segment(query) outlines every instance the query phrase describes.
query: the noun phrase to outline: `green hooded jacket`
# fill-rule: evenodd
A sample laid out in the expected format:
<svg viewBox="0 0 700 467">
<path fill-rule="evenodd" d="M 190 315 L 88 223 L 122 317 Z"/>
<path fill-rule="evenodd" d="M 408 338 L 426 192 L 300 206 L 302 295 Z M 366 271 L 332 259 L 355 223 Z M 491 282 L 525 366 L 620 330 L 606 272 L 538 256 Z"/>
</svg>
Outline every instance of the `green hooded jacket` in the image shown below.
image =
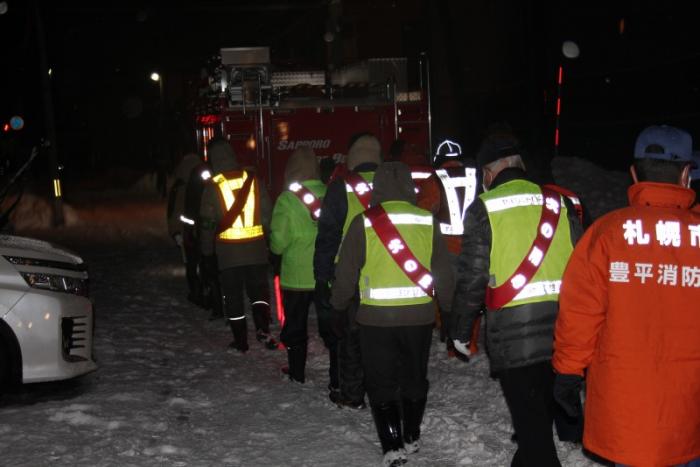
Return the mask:
<svg viewBox="0 0 700 467">
<path fill-rule="evenodd" d="M 273 211 L 270 230 L 270 249 L 273 253 L 281 256 L 280 283 L 283 289 L 302 290 L 314 290 L 315 282 L 313 271 L 313 261 L 317 231 L 317 221 L 312 218 L 311 212 L 295 193 L 288 189 L 281 193 L 276 202 Z M 312 192 L 319 201 L 325 196 L 326 187 L 319 179 L 318 163 L 315 155 L 310 148 L 299 148 L 293 153 L 288 162 L 285 171 L 285 182 L 287 187 L 294 183 L 299 183 Z"/>
</svg>

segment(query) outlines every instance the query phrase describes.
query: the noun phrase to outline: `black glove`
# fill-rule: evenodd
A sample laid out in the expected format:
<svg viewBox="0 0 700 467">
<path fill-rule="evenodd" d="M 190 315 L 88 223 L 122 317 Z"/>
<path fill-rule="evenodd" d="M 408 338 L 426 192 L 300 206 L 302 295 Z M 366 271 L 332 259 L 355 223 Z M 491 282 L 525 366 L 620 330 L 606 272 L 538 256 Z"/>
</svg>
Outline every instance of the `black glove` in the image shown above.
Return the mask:
<svg viewBox="0 0 700 467">
<path fill-rule="evenodd" d="M 331 311 L 331 307 L 330 300 L 331 294 L 330 287 L 327 281 L 317 280 L 315 284 L 314 300 L 315 302 L 317 314 L 327 314 Z"/>
<path fill-rule="evenodd" d="M 578 375 L 566 374 L 556 374 L 553 389 L 553 396 L 555 400 L 569 417 L 578 418 L 582 416 L 582 407 L 580 397 L 580 392 L 583 382 L 583 377 Z"/>
<path fill-rule="evenodd" d="M 281 264 L 282 256 L 271 253 L 269 255 L 269 261 L 272 267 L 273 271 L 273 276 L 279 276 L 281 273 Z"/>
</svg>

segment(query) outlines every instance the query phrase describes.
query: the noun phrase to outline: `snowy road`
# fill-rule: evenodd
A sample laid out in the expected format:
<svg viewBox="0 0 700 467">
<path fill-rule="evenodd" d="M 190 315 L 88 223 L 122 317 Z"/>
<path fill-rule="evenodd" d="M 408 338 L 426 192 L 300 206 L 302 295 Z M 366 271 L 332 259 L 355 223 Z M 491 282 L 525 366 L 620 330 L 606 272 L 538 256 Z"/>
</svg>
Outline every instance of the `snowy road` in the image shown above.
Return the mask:
<svg viewBox="0 0 700 467">
<path fill-rule="evenodd" d="M 231 337 L 222 322 L 208 322 L 208 313 L 185 301 L 183 269 L 179 264 L 177 250 L 160 242 L 127 247 L 117 244 L 71 245 L 89 261 L 93 296 L 97 310 L 95 350 L 100 370 L 77 381 L 27 386 L 19 393 L 4 397 L 0 403 L 0 466 L 369 466 L 380 465 L 380 450 L 369 411 L 339 410 L 327 400 L 327 359 L 313 319 L 309 321 L 312 335 L 307 374 L 309 381 L 304 385 L 290 384 L 278 370 L 287 361 L 284 351 L 267 351 L 251 337 L 251 350 L 245 356 L 225 349 Z M 431 385 L 420 453 L 410 456 L 409 466 L 507 466 L 514 451 L 508 412 L 496 381 L 489 379 L 487 363 L 483 355 L 467 365 L 447 356 L 435 333 L 429 373 Z M 579 467 L 599 465 L 585 458 L 576 446 L 558 444 L 562 465 Z"/>
</svg>

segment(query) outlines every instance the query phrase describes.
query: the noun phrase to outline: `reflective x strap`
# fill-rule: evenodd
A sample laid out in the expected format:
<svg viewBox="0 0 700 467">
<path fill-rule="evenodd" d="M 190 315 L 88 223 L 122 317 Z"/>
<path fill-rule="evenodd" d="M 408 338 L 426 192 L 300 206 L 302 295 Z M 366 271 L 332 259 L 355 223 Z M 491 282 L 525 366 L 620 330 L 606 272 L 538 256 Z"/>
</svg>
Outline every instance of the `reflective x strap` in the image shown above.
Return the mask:
<svg viewBox="0 0 700 467">
<path fill-rule="evenodd" d="M 514 299 L 519 293 L 531 280 L 539 268 L 551 244 L 556 231 L 561 209 L 559 194 L 548 188 L 542 187 L 543 204 L 541 216 L 537 229 L 537 234 L 533 243 L 526 256 L 512 275 L 501 285 L 495 288 L 487 287 L 485 301 L 487 308 L 494 310 L 499 309 Z"/>
<path fill-rule="evenodd" d="M 372 227 L 382 243 L 390 255 L 408 278 L 424 291 L 428 295 L 432 297 L 435 294 L 432 286 L 432 276 L 429 270 L 422 265 L 412 252 L 407 244 L 401 236 L 399 231 L 391 221 L 388 214 L 380 204 L 365 211 L 364 215 L 370 222 Z"/>
<path fill-rule="evenodd" d="M 464 219 L 468 208 L 475 199 L 476 191 L 476 169 L 466 167 L 464 177 L 451 177 L 445 169 L 439 169 L 435 171 L 437 175 L 440 179 L 444 188 L 450 216 L 450 224 L 440 223 L 441 234 L 450 235 L 462 235 L 464 230 Z M 455 190 L 459 187 L 463 187 L 465 191 L 461 206 Z"/>
<path fill-rule="evenodd" d="M 358 174 L 354 172 L 349 172 L 345 177 L 346 184 L 352 191 L 354 193 L 365 210 L 369 208 L 372 189 L 371 185 L 363 178 Z"/>
<path fill-rule="evenodd" d="M 246 177 L 233 203 L 228 211 L 224 213 L 218 225 L 216 232 L 218 234 L 222 233 L 230 227 L 242 213 L 250 193 L 251 187 L 254 182 L 254 174 L 244 171 L 242 176 Z"/>
<path fill-rule="evenodd" d="M 295 182 L 289 185 L 289 190 L 296 195 L 299 200 L 306 206 L 310 213 L 312 219 L 315 221 L 319 219 L 321 212 L 321 203 L 311 190 L 301 184 L 301 183 Z"/>
</svg>

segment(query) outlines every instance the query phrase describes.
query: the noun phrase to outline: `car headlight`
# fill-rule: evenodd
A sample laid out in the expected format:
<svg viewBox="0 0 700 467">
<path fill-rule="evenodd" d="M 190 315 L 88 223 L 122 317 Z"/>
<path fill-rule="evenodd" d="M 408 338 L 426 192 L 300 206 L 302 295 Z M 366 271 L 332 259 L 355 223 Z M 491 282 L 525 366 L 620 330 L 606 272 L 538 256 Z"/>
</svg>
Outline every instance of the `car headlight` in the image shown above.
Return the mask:
<svg viewBox="0 0 700 467">
<path fill-rule="evenodd" d="M 87 297 L 89 292 L 88 287 L 88 281 L 84 279 L 59 275 L 31 272 L 20 272 L 20 273 L 29 286 L 34 288 L 74 294 Z"/>
</svg>

